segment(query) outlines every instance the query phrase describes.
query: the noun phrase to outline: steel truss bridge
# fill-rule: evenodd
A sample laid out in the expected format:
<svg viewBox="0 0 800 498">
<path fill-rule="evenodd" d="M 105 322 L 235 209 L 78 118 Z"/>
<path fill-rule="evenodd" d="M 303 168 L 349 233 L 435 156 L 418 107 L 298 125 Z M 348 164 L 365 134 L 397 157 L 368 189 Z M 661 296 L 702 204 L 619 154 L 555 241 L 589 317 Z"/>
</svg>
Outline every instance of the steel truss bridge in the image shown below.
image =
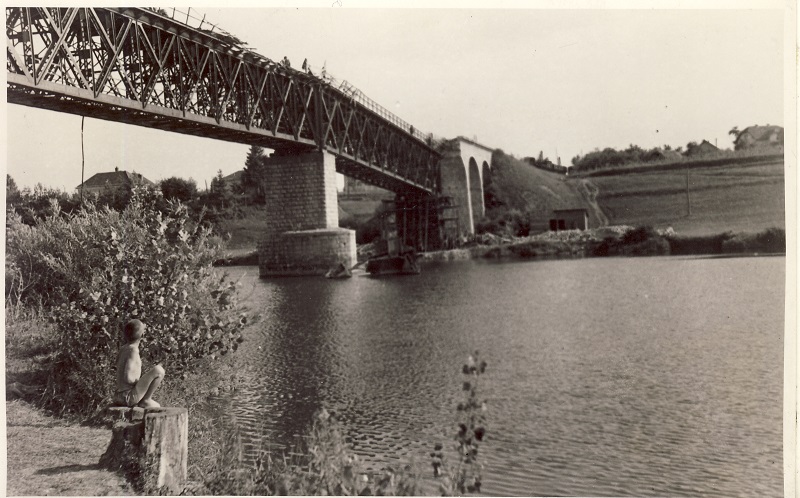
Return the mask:
<svg viewBox="0 0 800 498">
<path fill-rule="evenodd" d="M 439 154 L 419 133 L 394 116 L 363 104 L 353 95 L 330 84 L 326 79 L 292 69 L 243 48 L 226 36 L 196 28 L 143 8 L 41 8 L 7 7 L 7 100 L 12 103 L 273 149 L 280 155 L 317 150 L 334 153 L 338 172 L 398 193 L 434 194 L 440 191 Z"/>
</svg>

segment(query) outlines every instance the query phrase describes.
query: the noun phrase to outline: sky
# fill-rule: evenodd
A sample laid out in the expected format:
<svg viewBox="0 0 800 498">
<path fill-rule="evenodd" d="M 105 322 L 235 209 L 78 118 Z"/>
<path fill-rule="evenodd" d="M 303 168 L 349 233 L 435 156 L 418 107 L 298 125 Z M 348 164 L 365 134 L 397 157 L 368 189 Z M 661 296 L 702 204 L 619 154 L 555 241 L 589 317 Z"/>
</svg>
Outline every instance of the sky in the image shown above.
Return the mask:
<svg viewBox="0 0 800 498">
<path fill-rule="evenodd" d="M 741 2 L 735 5 L 774 8 L 706 9 L 568 9 L 518 8 L 527 3 L 504 3 L 514 8 L 350 8 L 349 0 L 332 0 L 297 8 L 192 8 L 192 15 L 208 19 L 244 41 L 255 51 L 275 61 L 287 56 L 297 68 L 305 58 L 316 69 L 324 64 L 332 77 L 345 80 L 419 130 L 448 138 L 462 135 L 519 157 L 543 155 L 568 166 L 574 156 L 607 147 L 624 148 L 633 143 L 645 148 L 707 140 L 723 148 L 732 147 L 731 127 L 770 124 L 784 126 L 784 13 L 781 2 Z M 242 169 L 249 146 L 87 118 L 84 123 L 85 177 L 116 168 L 137 172 L 154 181 L 174 176 L 194 179 L 202 189 L 220 169 L 226 175 Z M 81 181 L 81 117 L 5 103 L 6 121 L 7 171 L 20 187 L 42 185 L 72 191 Z"/>
</svg>

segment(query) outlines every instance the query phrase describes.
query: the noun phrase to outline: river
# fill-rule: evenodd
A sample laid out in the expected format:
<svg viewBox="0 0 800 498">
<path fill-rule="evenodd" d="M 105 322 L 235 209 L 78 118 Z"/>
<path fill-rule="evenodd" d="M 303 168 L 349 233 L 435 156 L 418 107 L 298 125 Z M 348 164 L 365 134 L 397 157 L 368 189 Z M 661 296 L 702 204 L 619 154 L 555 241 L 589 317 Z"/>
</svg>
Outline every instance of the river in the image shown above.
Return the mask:
<svg viewBox="0 0 800 498">
<path fill-rule="evenodd" d="M 484 468 L 484 495 L 782 496 L 782 429 L 784 257 L 716 258 L 649 257 L 497 262 L 477 261 L 425 264 L 419 276 L 338 280 L 319 278 L 258 279 L 256 267 L 229 269 L 241 282 L 245 300 L 261 317 L 241 349 L 240 390 L 222 400 L 249 441 L 282 445 L 306 429 L 313 412 L 322 406 L 336 413 L 353 448 L 372 469 L 413 460 L 429 471 L 428 455 L 437 441 L 448 445 L 455 431 L 456 405 L 463 397 L 461 367 L 471 351 L 477 349 L 489 364 L 479 389 L 488 406 L 487 436 L 480 450 Z"/>
</svg>

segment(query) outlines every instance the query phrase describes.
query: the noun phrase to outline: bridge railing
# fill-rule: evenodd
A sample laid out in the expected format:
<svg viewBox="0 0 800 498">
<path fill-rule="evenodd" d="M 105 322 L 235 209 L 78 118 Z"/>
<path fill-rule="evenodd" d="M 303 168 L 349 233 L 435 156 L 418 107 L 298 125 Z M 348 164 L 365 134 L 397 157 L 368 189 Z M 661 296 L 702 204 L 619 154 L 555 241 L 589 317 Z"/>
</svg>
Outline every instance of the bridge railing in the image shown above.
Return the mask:
<svg viewBox="0 0 800 498">
<path fill-rule="evenodd" d="M 339 80 L 328 73 L 325 67 L 313 67 L 306 64 L 302 71 L 296 69 L 288 68 L 294 71 L 307 73 L 321 78 L 323 82 L 337 89 L 366 108 L 432 147 L 436 147 L 445 141 L 445 138 L 418 129 L 369 97 L 362 91 L 346 80 Z M 263 60 L 269 64 L 277 64 L 276 62 L 254 51 L 234 35 L 206 19 L 206 14 L 201 12 L 196 9 L 188 8 L 185 12 L 174 7 L 169 8 L 145 8 L 159 15 L 164 15 L 189 27 L 221 36 L 223 40 L 237 44 L 237 48 L 246 52 L 251 56 Z"/>
</svg>

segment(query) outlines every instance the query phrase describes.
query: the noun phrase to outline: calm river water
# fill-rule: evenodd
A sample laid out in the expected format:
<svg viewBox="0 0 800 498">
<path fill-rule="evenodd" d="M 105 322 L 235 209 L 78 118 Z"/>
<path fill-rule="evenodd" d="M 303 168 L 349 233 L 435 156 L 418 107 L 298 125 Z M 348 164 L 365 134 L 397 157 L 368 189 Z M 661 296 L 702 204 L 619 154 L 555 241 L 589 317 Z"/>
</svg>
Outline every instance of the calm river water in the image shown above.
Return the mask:
<svg viewBox="0 0 800 498">
<path fill-rule="evenodd" d="M 497 263 L 478 261 L 425 265 L 420 276 L 375 279 L 365 276 L 336 281 L 320 278 L 258 280 L 256 268 L 235 268 L 229 273 L 241 278 L 248 303 L 264 317 L 250 332 L 242 351 L 244 388 L 218 402 L 225 403 L 250 440 L 284 444 L 305 430 L 313 412 L 322 405 L 339 414 L 353 448 L 373 469 L 414 459 L 429 472 L 428 455 L 436 441 L 447 444 L 454 433 L 455 406 L 462 397 L 460 369 L 469 353 L 477 348 L 489 365 L 480 389 L 488 404 L 487 437 L 480 450 L 485 467 L 483 492 L 488 495 L 639 495 L 782 496 L 782 416 L 784 273 L 785 258 L 662 258 L 559 260 Z"/>
</svg>

